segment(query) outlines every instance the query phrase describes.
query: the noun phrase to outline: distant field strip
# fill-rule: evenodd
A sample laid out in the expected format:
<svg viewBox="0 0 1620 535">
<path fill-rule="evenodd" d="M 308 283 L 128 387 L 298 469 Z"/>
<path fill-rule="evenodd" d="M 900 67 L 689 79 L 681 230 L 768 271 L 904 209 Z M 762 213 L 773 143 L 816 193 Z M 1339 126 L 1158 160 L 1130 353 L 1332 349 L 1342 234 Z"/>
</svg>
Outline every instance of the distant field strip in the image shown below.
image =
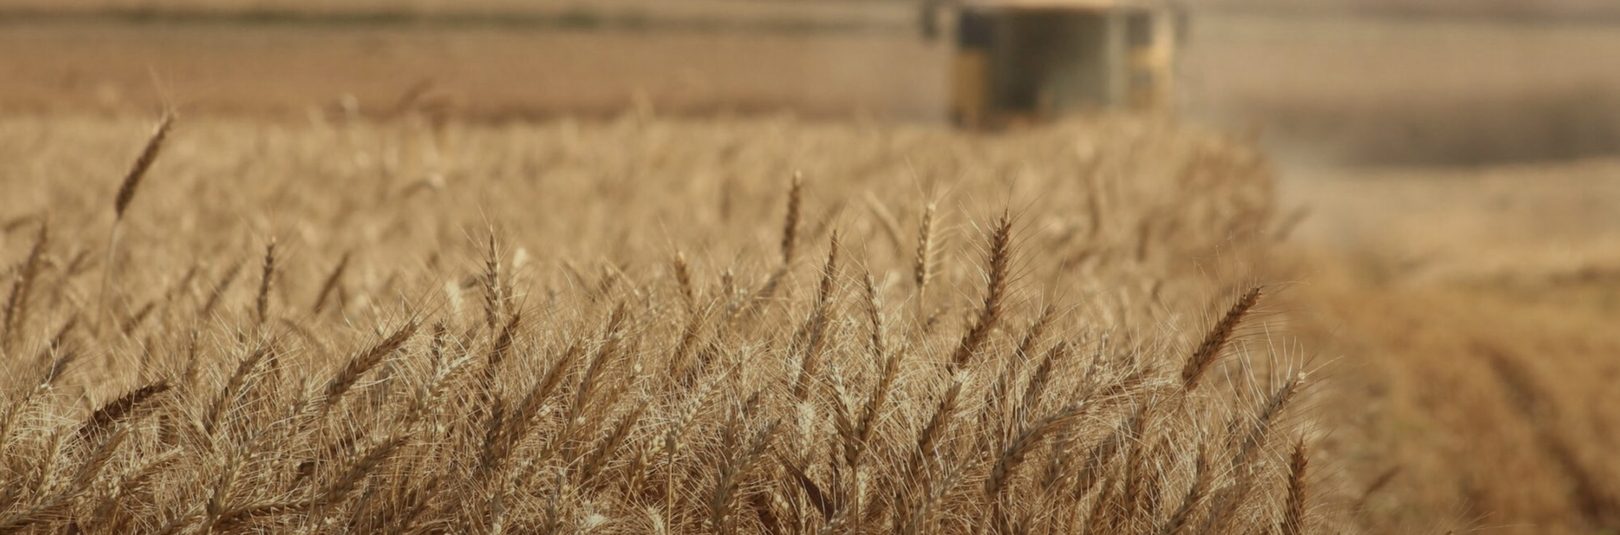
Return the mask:
<svg viewBox="0 0 1620 535">
<path fill-rule="evenodd" d="M 814 17 L 787 13 L 746 17 L 728 16 L 722 13 L 673 16 L 653 10 L 609 10 L 578 8 L 551 10 L 454 11 L 432 12 L 385 9 L 310 11 L 291 9 L 253 8 L 238 10 L 111 8 L 92 11 L 65 11 L 26 9 L 0 9 L 0 25 L 111 23 L 139 25 L 209 25 L 343 27 L 429 26 L 449 28 L 612 30 L 796 33 L 815 32 L 910 32 L 916 30 L 914 21 L 885 16 L 883 11 L 873 11 L 876 16 Z"/>
</svg>

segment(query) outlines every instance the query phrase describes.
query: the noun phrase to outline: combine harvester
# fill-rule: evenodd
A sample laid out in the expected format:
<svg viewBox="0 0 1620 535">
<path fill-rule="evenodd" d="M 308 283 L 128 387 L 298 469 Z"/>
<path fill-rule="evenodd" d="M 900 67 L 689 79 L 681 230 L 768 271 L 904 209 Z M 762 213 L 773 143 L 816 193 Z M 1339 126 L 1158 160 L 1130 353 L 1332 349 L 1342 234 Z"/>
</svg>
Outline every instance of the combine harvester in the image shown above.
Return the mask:
<svg viewBox="0 0 1620 535">
<path fill-rule="evenodd" d="M 1185 19 L 1183 9 L 1164 0 L 964 0 L 953 3 L 954 64 L 952 69 L 950 115 L 957 124 L 970 128 L 998 128 L 1047 120 L 1069 114 L 1106 109 L 1157 112 L 1172 109 L 1175 57 Z M 938 37 L 939 2 L 926 2 L 922 18 L 925 37 Z"/>
</svg>

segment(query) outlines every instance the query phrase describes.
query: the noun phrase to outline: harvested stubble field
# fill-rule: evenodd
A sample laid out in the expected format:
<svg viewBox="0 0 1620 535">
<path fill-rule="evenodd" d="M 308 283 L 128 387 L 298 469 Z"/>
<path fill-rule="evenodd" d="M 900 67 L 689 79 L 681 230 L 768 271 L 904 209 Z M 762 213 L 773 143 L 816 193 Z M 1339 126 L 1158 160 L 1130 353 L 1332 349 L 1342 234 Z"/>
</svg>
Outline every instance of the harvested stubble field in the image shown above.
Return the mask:
<svg viewBox="0 0 1620 535">
<path fill-rule="evenodd" d="M 4 276 L 9 283 L 3 335 L 5 412 L 0 413 L 0 530 L 8 532 L 205 533 L 299 532 L 886 533 L 1315 533 L 1348 528 L 1303 400 L 1313 387 L 1307 356 L 1274 332 L 1285 320 L 1267 306 L 1264 254 L 1272 232 L 1272 187 L 1265 160 L 1248 146 L 1166 124 L 1121 119 L 985 137 L 939 129 L 769 120 L 676 122 L 629 116 L 615 122 L 475 125 L 417 120 L 293 123 L 197 118 L 152 135 L 149 121 L 51 116 L 0 122 Z"/>
</svg>

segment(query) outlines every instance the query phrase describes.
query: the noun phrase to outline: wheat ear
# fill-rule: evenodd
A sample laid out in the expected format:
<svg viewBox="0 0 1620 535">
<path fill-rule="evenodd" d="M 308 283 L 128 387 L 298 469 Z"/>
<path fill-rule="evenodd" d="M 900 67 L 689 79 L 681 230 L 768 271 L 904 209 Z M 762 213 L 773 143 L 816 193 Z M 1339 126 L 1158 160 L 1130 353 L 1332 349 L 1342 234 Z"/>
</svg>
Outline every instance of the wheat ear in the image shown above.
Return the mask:
<svg viewBox="0 0 1620 535">
<path fill-rule="evenodd" d="M 691 269 L 685 253 L 677 251 L 671 262 L 671 269 L 679 288 L 683 302 L 689 313 L 695 309 L 696 303 L 695 289 L 693 283 Z"/>
<path fill-rule="evenodd" d="M 934 450 L 946 432 L 955 413 L 963 385 L 960 381 L 954 380 L 939 401 L 931 418 L 919 433 L 913 450 L 907 465 L 907 477 L 910 484 L 918 483 L 927 459 L 936 454 Z"/>
<path fill-rule="evenodd" d="M 7 301 L 4 319 L 0 326 L 4 331 L 0 336 L 0 350 L 8 350 L 26 325 L 29 295 L 39 271 L 44 250 L 48 242 L 48 224 L 41 223 L 36 240 L 18 275 Z"/>
<path fill-rule="evenodd" d="M 966 365 L 979 352 L 1002 317 L 1005 295 L 1010 276 L 1011 250 L 1011 218 L 1005 212 L 997 221 L 990 237 L 989 249 L 986 255 L 986 292 L 976 320 L 964 336 L 951 360 L 952 367 L 957 370 Z"/>
<path fill-rule="evenodd" d="M 935 231 L 936 204 L 928 203 L 925 207 L 921 217 L 919 228 L 917 245 L 913 267 L 913 280 L 916 290 L 916 299 L 918 304 L 919 318 L 924 307 L 927 287 L 934 275 L 934 256 L 936 252 Z"/>
<path fill-rule="evenodd" d="M 107 293 L 112 285 L 117 265 L 115 257 L 118 237 L 122 222 L 129 206 L 138 190 L 140 184 L 159 154 L 171 130 L 175 116 L 170 110 L 164 114 L 139 155 L 121 182 L 114 201 L 115 219 L 108 237 L 106 260 L 101 287 L 98 296 L 98 309 L 105 310 Z"/>
<path fill-rule="evenodd" d="M 1285 516 L 1279 531 L 1284 535 L 1300 535 L 1306 530 L 1305 517 L 1307 494 L 1307 486 L 1306 475 L 1309 461 L 1307 447 L 1302 437 L 1296 443 L 1291 456 L 1288 484 L 1288 496 L 1284 512 Z"/>
<path fill-rule="evenodd" d="M 260 346 L 241 360 L 237 368 L 208 409 L 203 422 L 205 431 L 212 434 L 222 415 L 230 404 L 232 404 L 249 377 L 259 364 L 269 357 L 272 350 L 268 343 Z"/>
<path fill-rule="evenodd" d="M 1031 450 L 1047 435 L 1059 429 L 1083 413 L 1082 406 L 1071 406 L 1047 416 L 1030 425 L 1015 438 L 1002 452 L 984 484 L 985 496 L 992 498 L 998 498 L 1015 471 L 1024 461 Z"/>
<path fill-rule="evenodd" d="M 1255 454 L 1261 445 L 1264 444 L 1281 412 L 1299 392 L 1305 379 L 1305 375 L 1301 373 L 1290 377 L 1271 395 L 1250 424 L 1243 437 L 1241 445 L 1234 459 L 1233 466 L 1242 466 L 1253 460 Z"/>
<path fill-rule="evenodd" d="M 784 266 L 791 265 L 795 255 L 801 215 L 801 208 L 803 193 L 803 182 L 801 174 L 796 173 L 792 179 L 788 198 L 781 247 Z"/>
<path fill-rule="evenodd" d="M 258 323 L 261 327 L 269 320 L 270 304 L 270 293 L 273 285 L 276 272 L 276 240 L 272 237 L 267 244 L 261 267 L 261 279 L 255 302 L 255 312 Z"/>
<path fill-rule="evenodd" d="M 338 287 L 349 264 L 351 256 L 351 252 L 345 252 L 335 267 L 325 280 L 311 308 L 311 313 L 317 315 L 324 310 L 329 295 Z M 342 308 L 342 303 L 339 303 L 339 307 Z"/>
<path fill-rule="evenodd" d="M 1178 535 L 1188 526 L 1194 512 L 1207 496 L 1213 479 L 1209 463 L 1207 451 L 1201 450 L 1196 460 L 1194 482 L 1182 499 L 1181 503 L 1168 519 L 1158 532 L 1159 535 Z"/>
<path fill-rule="evenodd" d="M 1245 293 L 1208 332 L 1200 344 L 1187 360 L 1182 372 L 1183 389 L 1189 392 L 1196 389 L 1203 375 L 1212 366 L 1242 320 L 1258 302 L 1262 295 L 1262 288 L 1255 286 Z"/>
<path fill-rule="evenodd" d="M 240 260 L 230 266 L 214 286 L 208 298 L 198 310 L 198 316 L 203 317 L 209 316 L 222 300 L 226 292 L 239 276 L 243 268 L 243 264 Z"/>
<path fill-rule="evenodd" d="M 327 383 L 320 405 L 323 414 L 336 406 L 346 392 L 352 388 L 363 374 L 377 365 L 385 358 L 403 346 L 416 331 L 420 324 L 415 321 L 411 321 L 390 336 L 351 358 L 342 370 Z"/>
<path fill-rule="evenodd" d="M 160 381 L 134 390 L 112 401 L 105 404 L 94 412 L 81 426 L 77 435 L 84 440 L 90 440 L 102 431 L 127 417 L 141 405 L 158 395 L 170 389 L 172 385 L 167 381 Z"/>
<path fill-rule="evenodd" d="M 828 256 L 823 268 L 815 302 L 815 309 L 802 327 L 798 336 L 802 350 L 800 372 L 793 391 L 794 396 L 801 400 L 806 399 L 810 390 L 810 385 L 816 374 L 820 363 L 820 357 L 827 341 L 827 328 L 830 322 L 830 310 L 836 287 L 835 283 L 838 273 L 838 256 L 840 248 L 837 234 L 833 233 Z"/>
</svg>

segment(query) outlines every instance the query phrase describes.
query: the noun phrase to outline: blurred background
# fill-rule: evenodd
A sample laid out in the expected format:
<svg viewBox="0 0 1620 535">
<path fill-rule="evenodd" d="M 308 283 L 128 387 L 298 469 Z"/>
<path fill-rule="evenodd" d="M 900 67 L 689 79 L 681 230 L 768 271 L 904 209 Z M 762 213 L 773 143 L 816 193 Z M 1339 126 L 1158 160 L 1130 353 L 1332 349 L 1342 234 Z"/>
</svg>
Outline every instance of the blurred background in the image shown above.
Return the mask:
<svg viewBox="0 0 1620 535">
<path fill-rule="evenodd" d="M 461 115 L 494 118 L 613 114 L 640 103 L 670 114 L 792 111 L 798 114 L 931 121 L 944 119 L 950 95 L 953 37 L 922 38 L 924 6 L 940 7 L 934 18 L 949 33 L 955 20 L 943 0 L 404 0 L 6 0 L 0 3 L 1 110 L 152 109 L 162 86 L 188 110 L 298 114 L 351 101 L 374 111 L 408 97 L 432 99 Z M 1611 65 L 1620 54 L 1620 3 L 1603 0 L 1186 0 L 1180 2 L 1174 108 L 1186 117 L 1259 132 L 1295 158 L 1324 163 L 1367 165 L 1477 165 L 1581 158 L 1620 152 L 1620 72 Z"/>
<path fill-rule="evenodd" d="M 613 116 L 635 109 L 667 115 L 790 113 L 802 116 L 938 123 L 959 119 L 962 46 L 957 0 L 190 0 L 0 0 L 0 111 L 150 112 L 167 99 L 187 111 L 296 118 L 342 112 L 381 115 L 407 107 L 478 120 Z M 1369 242 L 1409 263 L 1434 264 L 1453 230 L 1521 240 L 1489 264 L 1520 260 L 1519 247 L 1530 247 L 1573 230 L 1607 241 L 1608 218 L 1570 220 L 1588 211 L 1550 210 L 1551 219 L 1505 220 L 1498 211 L 1534 212 L 1567 200 L 1600 212 L 1615 198 L 1609 186 L 1571 194 L 1561 177 L 1610 174 L 1591 162 L 1620 152 L 1620 3 L 1607 0 L 1186 0 L 1160 4 L 1173 8 L 1174 57 L 1159 111 L 1181 120 L 1253 137 L 1270 151 L 1296 204 L 1316 207 L 1300 229 L 1346 245 Z M 1412 169 L 1429 178 L 1518 176 L 1535 183 L 1462 188 L 1430 199 L 1406 183 Z M 1403 177 L 1349 189 L 1330 187 L 1350 170 L 1363 178 Z M 1368 213 L 1415 194 L 1425 210 Z M 1390 243 L 1432 234 L 1430 225 L 1458 226 L 1419 244 Z M 1568 264 L 1566 243 L 1553 250 Z"/>
</svg>

